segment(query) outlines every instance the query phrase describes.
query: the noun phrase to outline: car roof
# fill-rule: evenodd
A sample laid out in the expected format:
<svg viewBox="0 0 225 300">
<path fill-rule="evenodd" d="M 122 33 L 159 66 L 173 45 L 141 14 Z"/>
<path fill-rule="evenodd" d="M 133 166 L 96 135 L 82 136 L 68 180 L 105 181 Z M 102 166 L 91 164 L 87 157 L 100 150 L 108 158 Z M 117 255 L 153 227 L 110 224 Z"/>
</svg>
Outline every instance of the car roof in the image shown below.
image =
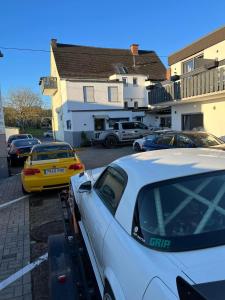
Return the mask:
<svg viewBox="0 0 225 300">
<path fill-rule="evenodd" d="M 173 178 L 212 171 L 221 170 L 225 170 L 225 152 L 218 150 L 203 148 L 180 148 L 178 149 L 170 149 L 153 151 L 149 151 L 128 156 L 119 159 L 114 162 L 124 169 L 128 173 L 128 177 L 131 173 L 133 177 L 136 177 L 137 182 L 140 182 L 140 186 L 148 183 L 152 183 Z"/>
<path fill-rule="evenodd" d="M 24 141 L 28 143 L 32 141 L 35 141 L 39 139 L 35 138 L 28 138 L 30 139 L 25 138 L 23 139 L 15 139 L 11 142 L 14 143 Z"/>
<path fill-rule="evenodd" d="M 46 148 L 47 145 L 47 147 L 50 146 L 62 146 L 66 145 L 70 147 L 72 146 L 68 143 L 62 142 L 51 142 L 49 143 L 38 144 L 33 147 L 33 149 L 40 148 Z"/>
</svg>

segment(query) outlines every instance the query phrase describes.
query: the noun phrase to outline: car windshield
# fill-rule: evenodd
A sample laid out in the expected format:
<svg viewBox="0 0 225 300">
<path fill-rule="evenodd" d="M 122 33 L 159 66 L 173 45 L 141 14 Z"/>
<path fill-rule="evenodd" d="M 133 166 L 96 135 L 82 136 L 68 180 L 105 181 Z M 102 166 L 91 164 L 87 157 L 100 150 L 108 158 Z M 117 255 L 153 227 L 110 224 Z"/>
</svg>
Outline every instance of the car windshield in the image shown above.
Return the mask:
<svg viewBox="0 0 225 300">
<path fill-rule="evenodd" d="M 176 179 L 170 180 L 155 184 L 150 184 L 143 187 L 138 194 L 133 225 L 133 236 L 150 248 L 162 251 L 182 251 L 198 249 L 216 246 L 225 244 L 225 171 L 213 172 L 200 175 L 194 175 Z"/>
<path fill-rule="evenodd" d="M 45 160 L 58 159 L 74 157 L 74 153 L 72 148 L 68 145 L 42 145 L 44 146 L 36 147 L 34 148 L 32 152 L 32 160 L 34 161 L 41 160 Z"/>
<path fill-rule="evenodd" d="M 223 141 L 218 138 L 217 138 L 212 135 L 205 133 L 197 133 L 199 134 L 194 134 L 190 136 L 190 137 L 194 143 L 197 147 L 207 147 L 216 146 L 224 143 Z"/>
<path fill-rule="evenodd" d="M 31 146 L 39 143 L 38 140 L 34 139 L 22 139 L 20 140 L 14 140 L 13 143 L 16 147 L 29 146 Z"/>
</svg>

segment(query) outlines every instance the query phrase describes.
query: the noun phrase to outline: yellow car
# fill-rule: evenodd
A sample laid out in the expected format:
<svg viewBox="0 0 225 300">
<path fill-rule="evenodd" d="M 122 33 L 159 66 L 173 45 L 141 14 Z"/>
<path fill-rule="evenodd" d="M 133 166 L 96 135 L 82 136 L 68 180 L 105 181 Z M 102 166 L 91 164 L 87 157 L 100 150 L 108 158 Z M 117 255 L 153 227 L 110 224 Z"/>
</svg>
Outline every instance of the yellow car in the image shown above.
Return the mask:
<svg viewBox="0 0 225 300">
<path fill-rule="evenodd" d="M 70 177 L 76 174 L 80 173 L 84 171 L 84 166 L 79 159 L 70 145 L 66 143 L 60 142 L 53 142 L 55 143 L 50 143 L 35 145 L 32 149 L 30 154 L 24 165 L 21 175 L 23 191 L 28 193 L 60 188 L 67 187 L 70 181 Z"/>
</svg>

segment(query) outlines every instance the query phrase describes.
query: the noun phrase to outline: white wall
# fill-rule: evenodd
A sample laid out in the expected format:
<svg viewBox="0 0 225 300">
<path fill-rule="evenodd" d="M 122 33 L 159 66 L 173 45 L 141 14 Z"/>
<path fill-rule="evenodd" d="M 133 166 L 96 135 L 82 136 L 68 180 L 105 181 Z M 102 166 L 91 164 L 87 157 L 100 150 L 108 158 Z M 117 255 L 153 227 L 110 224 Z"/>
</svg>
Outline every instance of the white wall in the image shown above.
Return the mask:
<svg viewBox="0 0 225 300">
<path fill-rule="evenodd" d="M 181 75 L 182 73 L 182 63 L 187 60 L 199 55 L 203 53 L 205 59 L 218 59 L 219 61 L 225 59 L 225 40 L 212 46 L 208 48 L 204 49 L 204 50 L 189 57 L 188 57 L 181 61 L 176 63 L 176 64 L 171 65 L 171 75 L 173 75 L 176 73 L 177 75 Z"/>
<path fill-rule="evenodd" d="M 9 137 L 11 135 L 19 134 L 19 128 L 15 127 L 5 127 L 5 131 L 6 139 L 7 141 Z"/>
<path fill-rule="evenodd" d="M 136 74 L 129 75 L 127 74 L 115 74 L 111 76 L 110 75 L 110 79 L 117 79 L 121 82 L 123 77 L 127 78 L 127 85 L 124 85 L 123 95 L 124 101 L 128 102 L 128 107 L 134 107 L 134 102 L 138 101 L 138 107 L 147 107 L 148 105 L 148 95 L 145 84 L 147 77 L 148 76 Z M 134 76 L 137 80 L 138 84 L 137 85 L 133 85 L 133 80 Z"/>
<path fill-rule="evenodd" d="M 171 111 L 172 121 L 172 130 L 182 130 L 182 114 L 203 113 L 204 129 L 208 132 L 213 134 L 219 137 L 225 136 L 225 98 L 221 100 L 208 101 L 202 102 L 191 103 L 180 105 L 173 106 Z"/>
<path fill-rule="evenodd" d="M 84 131 L 94 131 L 94 116 L 103 116 L 104 119 L 106 115 L 110 118 L 129 118 L 130 121 L 132 121 L 132 111 L 101 111 L 96 112 L 98 111 L 94 112 L 73 112 L 71 113 L 72 123 L 72 127 L 71 131 L 77 132 Z M 105 128 L 108 129 L 108 126 Z M 107 125 L 107 121 L 106 124 Z"/>
<path fill-rule="evenodd" d="M 102 110 L 107 109 L 120 109 L 124 107 L 123 98 L 123 84 L 115 82 L 96 82 L 92 81 L 86 82 L 70 81 L 66 81 L 66 86 L 68 106 L 67 108 L 70 110 L 87 110 L 98 109 Z M 94 94 L 95 102 L 92 103 L 84 102 L 83 87 L 86 86 L 94 86 Z M 118 102 L 110 102 L 108 99 L 108 87 L 118 87 Z"/>
</svg>

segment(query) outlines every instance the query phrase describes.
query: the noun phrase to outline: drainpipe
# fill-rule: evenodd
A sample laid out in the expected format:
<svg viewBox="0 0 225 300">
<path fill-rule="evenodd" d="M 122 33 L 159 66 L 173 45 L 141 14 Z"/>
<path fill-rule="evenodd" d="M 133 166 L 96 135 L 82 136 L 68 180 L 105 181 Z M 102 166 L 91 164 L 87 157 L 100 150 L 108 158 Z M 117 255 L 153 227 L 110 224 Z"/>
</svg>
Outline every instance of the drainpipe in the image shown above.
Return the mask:
<svg viewBox="0 0 225 300">
<path fill-rule="evenodd" d="M 8 164 L 7 159 L 7 152 L 6 137 L 5 130 L 4 115 L 2 102 L 1 93 L 1 88 L 0 91 L 0 179 L 5 178 L 9 176 Z M 2 52 L 0 50 L 0 58 L 4 57 L 3 56 Z"/>
</svg>

